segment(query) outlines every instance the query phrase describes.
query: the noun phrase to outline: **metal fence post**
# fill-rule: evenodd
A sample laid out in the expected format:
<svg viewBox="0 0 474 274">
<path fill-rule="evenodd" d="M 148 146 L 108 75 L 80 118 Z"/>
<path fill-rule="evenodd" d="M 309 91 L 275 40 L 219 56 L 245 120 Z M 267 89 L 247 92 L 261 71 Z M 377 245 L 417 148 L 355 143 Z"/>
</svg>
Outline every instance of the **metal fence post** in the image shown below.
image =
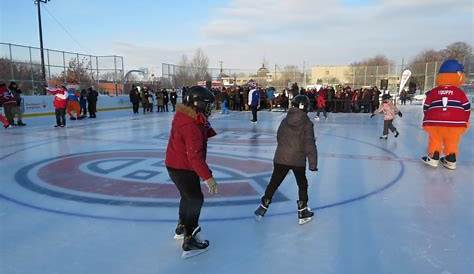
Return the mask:
<svg viewBox="0 0 474 274">
<path fill-rule="evenodd" d="M 115 96 L 118 96 L 118 92 L 117 83 L 117 70 L 116 57 L 115 55 L 113 56 L 114 60 L 114 84 L 115 92 Z"/>
<path fill-rule="evenodd" d="M 365 66 L 364 81 L 364 86 L 366 86 L 367 80 L 367 66 Z"/>
<path fill-rule="evenodd" d="M 66 52 L 62 51 L 63 59 L 63 68 L 64 80 L 64 84 L 66 84 L 67 80 L 66 82 L 67 78 L 66 66 L 65 59 L 65 53 Z"/>
<path fill-rule="evenodd" d="M 50 56 L 49 49 L 46 49 L 47 54 L 48 70 L 48 79 L 51 79 L 51 71 L 50 60 Z"/>
<path fill-rule="evenodd" d="M 96 61 L 97 77 L 97 85 L 96 89 L 100 88 L 99 87 L 100 82 L 99 77 L 99 65 L 98 58 L 100 57 L 96 56 Z"/>
<path fill-rule="evenodd" d="M 31 71 L 30 76 L 31 74 L 32 89 L 34 89 L 34 76 L 33 67 L 32 56 L 31 47 L 28 47 L 29 51 L 30 63 L 30 69 Z"/>
<path fill-rule="evenodd" d="M 11 72 L 11 76 L 12 82 L 15 78 L 14 77 L 14 72 L 13 61 L 11 44 L 8 44 L 9 46 L 10 63 Z"/>
<path fill-rule="evenodd" d="M 425 92 L 427 90 L 428 80 L 428 62 L 426 62 L 425 65 L 425 75 L 424 84 L 423 88 Z"/>
<path fill-rule="evenodd" d="M 121 83 L 122 89 L 122 90 L 121 94 L 123 95 L 125 94 L 124 75 L 124 62 L 123 57 L 119 57 L 121 58 L 121 80 L 120 78 L 122 85 Z"/>
</svg>

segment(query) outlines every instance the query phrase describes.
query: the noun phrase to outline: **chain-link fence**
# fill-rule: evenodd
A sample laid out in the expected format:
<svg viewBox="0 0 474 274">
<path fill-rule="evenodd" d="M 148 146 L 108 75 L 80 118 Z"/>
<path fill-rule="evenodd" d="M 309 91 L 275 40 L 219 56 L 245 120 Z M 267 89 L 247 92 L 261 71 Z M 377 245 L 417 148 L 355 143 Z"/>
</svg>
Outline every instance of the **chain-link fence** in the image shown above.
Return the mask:
<svg viewBox="0 0 474 274">
<path fill-rule="evenodd" d="M 411 86 L 421 91 L 426 91 L 436 86 L 436 76 L 442 61 L 439 62 L 417 63 L 407 65 L 399 64 L 393 64 L 382 66 L 316 66 L 308 70 L 304 70 L 296 66 L 291 66 L 267 68 L 264 66 L 258 69 L 244 69 L 212 68 L 203 71 L 199 68 L 185 67 L 172 64 L 162 63 L 162 74 L 161 81 L 167 87 L 177 87 L 193 85 L 200 81 L 220 80 L 223 85 L 243 85 L 252 80 L 256 81 L 262 86 L 272 86 L 278 89 L 282 89 L 290 86 L 295 82 L 301 87 L 310 87 L 318 84 L 329 85 L 346 85 L 356 88 L 375 86 L 392 91 L 398 91 L 401 73 L 405 69 L 411 70 L 412 76 L 410 80 Z M 472 57 L 461 61 L 465 67 L 467 82 L 474 82 L 474 58 Z"/>
<path fill-rule="evenodd" d="M 48 49 L 44 49 L 44 58 L 46 79 L 49 85 L 64 84 L 74 84 L 78 85 L 82 88 L 93 86 L 101 92 L 113 95 L 121 94 L 123 89 L 124 65 L 122 56 L 98 56 Z M 14 81 L 18 83 L 20 87 L 26 95 L 41 94 L 44 92 L 41 65 L 40 48 L 6 43 L 0 43 L 0 81 L 7 82 Z"/>
<path fill-rule="evenodd" d="M 244 69 L 222 68 L 209 68 L 205 71 L 200 68 L 186 67 L 172 64 L 162 63 L 162 74 L 161 81 L 170 87 L 192 86 L 201 81 L 206 81 L 219 80 L 224 86 L 237 85 L 244 85 L 253 80 L 263 87 L 270 86 L 280 89 L 291 87 L 292 83 L 296 83 L 300 86 L 305 86 L 311 82 L 311 74 L 310 70 L 304 70 L 295 66 L 289 66 L 281 67 L 276 65 L 270 68 L 263 66 L 258 69 Z"/>
</svg>

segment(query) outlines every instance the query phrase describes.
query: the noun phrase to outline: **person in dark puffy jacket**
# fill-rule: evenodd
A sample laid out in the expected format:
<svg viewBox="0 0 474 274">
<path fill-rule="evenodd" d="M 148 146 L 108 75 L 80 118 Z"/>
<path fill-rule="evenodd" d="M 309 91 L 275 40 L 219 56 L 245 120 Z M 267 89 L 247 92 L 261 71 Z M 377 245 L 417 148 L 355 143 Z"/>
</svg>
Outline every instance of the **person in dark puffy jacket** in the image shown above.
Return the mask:
<svg viewBox="0 0 474 274">
<path fill-rule="evenodd" d="M 299 223 L 303 224 L 309 221 L 314 214 L 307 205 L 308 199 L 308 184 L 305 172 L 307 159 L 310 171 L 317 171 L 317 150 L 314 133 L 313 124 L 307 114 L 309 107 L 309 100 L 307 96 L 303 95 L 297 95 L 292 101 L 292 107 L 288 112 L 286 118 L 282 120 L 277 132 L 277 146 L 274 158 L 274 169 L 269 183 L 261 200 L 261 204 L 255 212 L 257 219 L 263 217 L 271 201 L 274 194 L 291 169 L 294 173 L 298 186 L 299 191 L 298 210 Z"/>
</svg>

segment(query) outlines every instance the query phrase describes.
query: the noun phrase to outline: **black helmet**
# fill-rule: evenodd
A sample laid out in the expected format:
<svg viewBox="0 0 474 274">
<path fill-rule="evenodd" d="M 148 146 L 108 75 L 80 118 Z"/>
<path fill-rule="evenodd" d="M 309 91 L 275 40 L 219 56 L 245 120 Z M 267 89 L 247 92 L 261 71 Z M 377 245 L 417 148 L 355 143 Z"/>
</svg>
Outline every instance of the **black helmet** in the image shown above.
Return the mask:
<svg viewBox="0 0 474 274">
<path fill-rule="evenodd" d="M 206 88 L 201 86 L 193 86 L 187 90 L 186 95 L 186 105 L 194 108 L 198 112 L 200 112 L 207 116 L 207 117 L 211 115 L 212 107 L 215 99 L 213 93 Z"/>
<path fill-rule="evenodd" d="M 301 109 L 305 112 L 308 112 L 309 110 L 309 102 L 310 104 L 309 98 L 305 95 L 298 95 L 293 98 L 291 103 L 293 108 L 294 107 Z"/>
<path fill-rule="evenodd" d="M 391 95 L 389 94 L 385 94 L 383 95 L 382 96 L 382 100 L 387 100 L 391 99 Z"/>
</svg>

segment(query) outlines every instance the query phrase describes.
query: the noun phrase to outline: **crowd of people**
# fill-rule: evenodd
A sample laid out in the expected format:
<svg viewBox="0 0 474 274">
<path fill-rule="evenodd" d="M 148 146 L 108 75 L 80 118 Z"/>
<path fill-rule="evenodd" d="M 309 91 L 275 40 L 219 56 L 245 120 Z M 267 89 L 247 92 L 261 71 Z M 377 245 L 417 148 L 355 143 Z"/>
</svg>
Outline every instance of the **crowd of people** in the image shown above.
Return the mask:
<svg viewBox="0 0 474 274">
<path fill-rule="evenodd" d="M 4 115 L 0 114 L 0 120 L 3 124 L 4 128 L 8 128 L 16 126 L 27 126 L 22 120 L 23 119 L 24 107 L 21 89 L 19 87 L 16 82 L 12 82 L 7 86 L 3 81 L 0 85 L 0 104 L 3 108 Z"/>
<path fill-rule="evenodd" d="M 133 85 L 129 93 L 130 101 L 132 103 L 133 113 L 138 114 L 139 113 L 140 103 L 143 109 L 143 114 L 154 112 L 153 109 L 156 104 L 156 112 L 169 112 L 169 103 L 171 103 L 173 113 L 176 109 L 177 99 L 177 90 L 173 89 L 169 92 L 165 89 L 154 91 L 146 86 L 137 86 Z"/>
<path fill-rule="evenodd" d="M 80 90 L 72 87 L 67 88 L 61 85 L 59 85 L 53 88 L 44 87 L 48 93 L 54 96 L 53 105 L 55 110 L 56 122 L 55 127 L 66 127 L 66 114 L 68 115 L 70 120 L 80 120 L 84 118 L 89 114 L 88 118 L 96 118 L 98 96 L 99 96 L 98 92 L 92 87 Z M 23 115 L 25 111 L 25 104 L 21 89 L 16 82 L 11 82 L 8 86 L 4 83 L 0 83 L 0 105 L 3 109 L 3 114 L 0 112 L 0 120 L 5 128 L 9 128 L 19 126 L 27 126 L 23 121 Z"/>
<path fill-rule="evenodd" d="M 382 93 L 377 87 L 372 87 L 353 89 L 349 86 L 343 87 L 322 86 L 318 89 L 314 88 L 310 89 L 299 88 L 295 82 L 291 88 L 286 88 L 279 92 L 273 87 L 264 88 L 257 85 L 254 86 L 251 84 L 243 86 L 238 86 L 218 88 L 210 88 L 216 99 L 215 107 L 218 111 L 222 109 L 222 113 L 228 113 L 227 110 L 236 111 L 252 110 L 249 101 L 249 94 L 254 87 L 259 94 L 259 110 L 271 110 L 278 108 L 286 111 L 290 105 L 290 101 L 297 95 L 306 95 L 310 101 L 309 111 L 331 112 L 335 113 L 339 112 L 348 113 L 373 113 L 379 106 Z M 184 97 L 186 87 L 183 90 Z"/>
</svg>

